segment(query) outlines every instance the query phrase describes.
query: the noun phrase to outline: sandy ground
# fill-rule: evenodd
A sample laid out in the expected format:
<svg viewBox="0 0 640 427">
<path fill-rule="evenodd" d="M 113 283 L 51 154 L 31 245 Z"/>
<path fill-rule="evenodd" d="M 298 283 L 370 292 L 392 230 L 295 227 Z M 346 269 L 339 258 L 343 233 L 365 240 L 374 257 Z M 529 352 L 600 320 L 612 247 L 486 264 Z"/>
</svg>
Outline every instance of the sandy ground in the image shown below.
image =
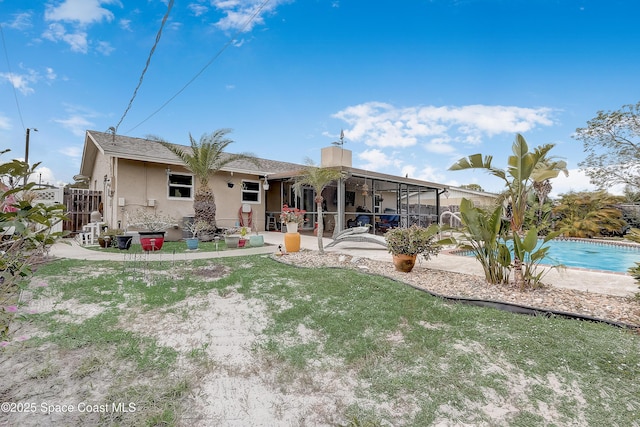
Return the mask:
<svg viewBox="0 0 640 427">
<path fill-rule="evenodd" d="M 187 396 L 181 398 L 178 424 L 184 426 L 333 426 L 348 422 L 341 415 L 349 405 L 355 404 L 398 416 L 413 412 L 418 405 L 411 395 L 394 402 L 374 401 L 357 392 L 368 387 L 355 374 L 344 369 L 339 360 L 320 359 L 304 372 L 294 370 L 259 350 L 263 330 L 271 321 L 261 301 L 248 299 L 231 289 L 222 294 L 213 291 L 204 298 L 188 298 L 170 307 L 144 312 L 136 311 L 135 305 L 123 306 L 120 327 L 157 340 L 160 345 L 171 347 L 178 352 L 178 363 L 169 378 L 140 378 L 134 366 L 119 362 L 113 354 L 101 353 L 86 347 L 70 350 L 47 343 L 39 347 L 20 347 L 19 341 L 48 334 L 29 323 L 16 322 L 14 341 L 4 348 L 0 368 L 3 379 L 0 386 L 0 401 L 36 404 L 35 411 L 0 414 L 0 426 L 108 425 L 117 422 L 127 425 L 130 419 L 112 411 L 100 413 L 80 411 L 79 405 L 112 404 L 113 391 L 128 385 L 159 387 L 175 378 L 186 378 L 193 386 Z M 580 391 L 552 377 L 531 379 L 522 375 L 517 367 L 491 364 L 488 368 L 512 378 L 512 395 L 508 401 L 488 392 L 485 404 L 473 409 L 491 417 L 498 426 L 523 407 L 522 400 L 527 398 L 526 391 L 534 385 L 542 385 L 553 390 L 559 400 L 569 398 L 576 403 L 579 414 Z M 62 321 L 78 324 L 101 313 L 106 306 L 75 301 L 61 302 L 55 292 L 35 300 L 26 292 L 27 311 L 42 312 L 56 311 Z M 301 343 L 319 339 L 316 332 L 301 325 L 287 338 Z M 455 421 L 460 416 L 454 408 L 440 407 L 440 413 L 447 414 L 436 425 L 466 425 Z M 559 418 L 553 407 L 543 405 L 532 409 L 550 423 L 557 423 Z M 65 414 L 42 404 L 75 406 L 76 412 Z M 388 337 L 389 342 L 402 343 L 402 329 Z M 333 258 L 338 262 L 354 264 L 353 258 L 336 254 Z M 454 278 L 432 275 L 433 282 L 452 283 Z M 469 348 L 462 342 L 460 351 L 484 352 L 483 348 Z M 297 262 L 303 265 L 306 254 L 300 254 Z M 87 361 L 96 361 L 91 369 L 86 369 Z M 225 271 L 211 274 L 213 280 Z M 138 404 L 138 413 L 146 409 Z M 289 261 L 297 259 L 292 254 Z"/>
</svg>

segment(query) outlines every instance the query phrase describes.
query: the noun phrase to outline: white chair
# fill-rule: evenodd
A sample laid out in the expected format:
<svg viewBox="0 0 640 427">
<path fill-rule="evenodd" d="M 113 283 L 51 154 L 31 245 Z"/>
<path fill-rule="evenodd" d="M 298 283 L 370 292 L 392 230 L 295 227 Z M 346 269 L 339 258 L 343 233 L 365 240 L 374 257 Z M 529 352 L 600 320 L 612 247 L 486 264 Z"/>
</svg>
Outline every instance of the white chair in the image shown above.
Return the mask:
<svg viewBox="0 0 640 427">
<path fill-rule="evenodd" d="M 266 227 L 267 231 L 272 231 L 270 230 L 277 231 L 277 224 L 275 216 L 273 214 L 269 214 L 267 217 L 267 225 Z"/>
</svg>

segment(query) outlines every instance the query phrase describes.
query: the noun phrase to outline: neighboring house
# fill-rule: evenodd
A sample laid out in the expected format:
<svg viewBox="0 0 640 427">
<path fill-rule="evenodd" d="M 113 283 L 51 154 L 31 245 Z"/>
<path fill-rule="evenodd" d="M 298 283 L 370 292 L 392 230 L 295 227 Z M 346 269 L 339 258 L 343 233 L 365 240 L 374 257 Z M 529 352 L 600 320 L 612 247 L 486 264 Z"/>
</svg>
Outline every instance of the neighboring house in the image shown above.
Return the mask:
<svg viewBox="0 0 640 427">
<path fill-rule="evenodd" d="M 178 225 L 185 219 L 193 216 L 193 197 L 197 181 L 177 157 L 161 144 L 155 141 L 94 131 L 86 131 L 80 174 L 89 181 L 89 189 L 103 191 L 103 221 L 113 228 L 127 228 L 127 214 L 142 209 L 153 210 L 174 216 Z M 414 223 L 425 225 L 438 220 L 434 212 L 441 212 L 441 196 L 449 188 L 444 185 L 351 168 L 351 151 L 333 146 L 322 149 L 321 166 L 342 170 L 347 178 L 324 190 L 325 206 L 325 226 L 328 231 L 340 230 L 358 223 L 376 224 L 374 230 L 382 232 L 389 226 L 407 225 Z M 301 197 L 295 197 L 290 179 L 303 169 L 303 165 L 258 158 L 258 165 L 248 161 L 237 161 L 229 164 L 210 178 L 210 185 L 215 195 L 217 208 L 216 219 L 220 227 L 230 227 L 249 224 L 257 230 L 280 228 L 279 215 L 283 203 L 307 210 L 304 228 L 313 230 L 317 216 L 313 190 L 304 188 Z M 177 229 L 172 238 L 182 238 L 182 232 Z M 426 204 L 431 207 L 432 214 L 427 214 Z"/>
</svg>

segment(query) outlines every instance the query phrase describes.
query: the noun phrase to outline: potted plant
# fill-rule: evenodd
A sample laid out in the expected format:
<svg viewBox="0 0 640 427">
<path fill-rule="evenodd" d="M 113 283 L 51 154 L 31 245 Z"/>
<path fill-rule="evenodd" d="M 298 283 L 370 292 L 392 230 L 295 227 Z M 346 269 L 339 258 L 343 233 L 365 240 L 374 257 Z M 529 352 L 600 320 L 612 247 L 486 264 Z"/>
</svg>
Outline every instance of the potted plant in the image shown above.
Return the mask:
<svg viewBox="0 0 640 427">
<path fill-rule="evenodd" d="M 250 236 L 250 240 L 249 238 L 251 248 L 252 247 L 260 247 L 264 245 L 264 236 L 260 235 L 257 230 L 257 229 L 254 224 L 253 230 L 255 234 Z"/>
<path fill-rule="evenodd" d="M 168 228 L 177 225 L 173 217 L 154 211 L 148 211 L 143 209 L 139 209 L 133 214 L 127 217 L 129 226 L 133 226 L 141 229 L 139 232 L 141 245 L 144 251 L 154 251 L 159 250 L 163 247 L 165 233 Z"/>
<path fill-rule="evenodd" d="M 238 247 L 245 247 L 245 246 L 247 242 L 246 235 L 247 237 L 247 227 L 243 226 L 240 230 L 240 238 L 238 243 Z"/>
<path fill-rule="evenodd" d="M 124 230 L 105 227 L 98 237 L 98 242 L 101 248 L 108 248 L 112 246 L 117 246 L 117 236 L 122 234 Z"/>
<path fill-rule="evenodd" d="M 129 250 L 130 247 L 132 242 L 133 236 L 129 234 L 124 234 L 121 230 L 120 233 L 115 236 L 115 240 L 117 248 L 121 250 Z"/>
<path fill-rule="evenodd" d="M 397 271 L 409 272 L 413 269 L 418 254 L 422 254 L 426 260 L 430 259 L 431 255 L 437 256 L 441 248 L 441 244 L 448 240 L 435 241 L 435 237 L 440 230 L 440 228 L 437 224 L 433 224 L 427 228 L 420 227 L 415 224 L 408 228 L 393 228 L 386 232 L 384 236 L 387 244 L 388 251 L 392 254 L 393 258 L 394 266 Z"/>
<path fill-rule="evenodd" d="M 294 233 L 298 232 L 298 227 L 302 225 L 304 220 L 304 216 L 307 211 L 296 208 L 291 208 L 284 204 L 280 216 L 281 223 L 286 224 L 287 229 L 287 233 Z"/>
<path fill-rule="evenodd" d="M 225 243 L 228 249 L 229 248 L 237 248 L 239 243 L 240 237 L 241 236 L 237 234 L 238 232 L 239 231 L 235 228 L 230 228 L 225 230 L 224 235 L 225 233 Z"/>
<path fill-rule="evenodd" d="M 107 248 L 111 246 L 112 244 L 112 235 L 108 233 L 108 229 L 107 231 L 103 231 L 98 237 L 98 243 L 101 248 Z"/>
<path fill-rule="evenodd" d="M 198 235 L 201 231 L 208 229 L 207 223 L 203 221 L 185 221 L 184 226 L 191 234 L 191 238 L 185 239 L 187 246 L 188 250 L 197 250 L 199 242 Z"/>
</svg>

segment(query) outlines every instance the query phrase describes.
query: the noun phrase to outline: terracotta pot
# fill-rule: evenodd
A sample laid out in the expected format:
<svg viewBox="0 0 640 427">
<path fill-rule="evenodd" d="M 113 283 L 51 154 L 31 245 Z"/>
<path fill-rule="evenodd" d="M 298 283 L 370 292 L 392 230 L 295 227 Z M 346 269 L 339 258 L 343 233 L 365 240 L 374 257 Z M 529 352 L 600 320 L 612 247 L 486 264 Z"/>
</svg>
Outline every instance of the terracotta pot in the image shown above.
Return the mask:
<svg viewBox="0 0 640 427">
<path fill-rule="evenodd" d="M 393 263 L 396 271 L 405 272 L 407 273 L 411 271 L 415 265 L 417 255 L 393 254 Z"/>
</svg>

